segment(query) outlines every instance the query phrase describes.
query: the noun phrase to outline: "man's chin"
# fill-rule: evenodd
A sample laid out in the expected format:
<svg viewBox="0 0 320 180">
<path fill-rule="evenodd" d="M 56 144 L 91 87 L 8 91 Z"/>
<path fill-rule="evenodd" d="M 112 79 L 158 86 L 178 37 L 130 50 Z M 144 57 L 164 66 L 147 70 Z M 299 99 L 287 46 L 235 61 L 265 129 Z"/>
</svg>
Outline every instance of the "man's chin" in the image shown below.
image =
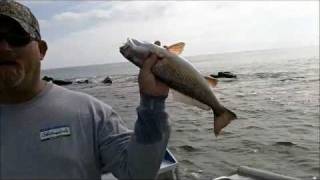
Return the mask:
<svg viewBox="0 0 320 180">
<path fill-rule="evenodd" d="M 0 70 L 0 90 L 6 90 L 12 89 L 16 87 L 21 83 L 24 78 L 24 73 L 22 71 L 14 70 L 11 71 L 8 69 L 4 70 Z"/>
</svg>

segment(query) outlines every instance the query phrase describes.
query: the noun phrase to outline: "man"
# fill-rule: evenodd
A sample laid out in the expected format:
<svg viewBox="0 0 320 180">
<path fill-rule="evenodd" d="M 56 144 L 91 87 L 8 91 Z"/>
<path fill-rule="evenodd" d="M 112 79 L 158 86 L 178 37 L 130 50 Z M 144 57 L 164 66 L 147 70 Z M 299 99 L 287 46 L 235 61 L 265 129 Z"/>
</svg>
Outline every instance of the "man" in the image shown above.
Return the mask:
<svg viewBox="0 0 320 180">
<path fill-rule="evenodd" d="M 0 129 L 1 144 L 0 179 L 99 179 L 102 173 L 110 172 L 119 179 L 154 179 L 156 175 L 165 152 L 169 134 L 168 116 L 164 110 L 165 106 L 165 100 L 168 94 L 168 87 L 157 80 L 151 72 L 151 67 L 159 60 L 153 55 L 146 60 L 139 74 L 140 104 L 137 110 L 138 117 L 133 132 L 128 130 L 122 123 L 118 115 L 111 107 L 88 95 L 68 90 L 50 83 L 46 83 L 40 79 L 40 62 L 44 59 L 47 49 L 46 42 L 41 39 L 39 26 L 37 21 L 28 8 L 14 1 L 0 1 Z"/>
</svg>

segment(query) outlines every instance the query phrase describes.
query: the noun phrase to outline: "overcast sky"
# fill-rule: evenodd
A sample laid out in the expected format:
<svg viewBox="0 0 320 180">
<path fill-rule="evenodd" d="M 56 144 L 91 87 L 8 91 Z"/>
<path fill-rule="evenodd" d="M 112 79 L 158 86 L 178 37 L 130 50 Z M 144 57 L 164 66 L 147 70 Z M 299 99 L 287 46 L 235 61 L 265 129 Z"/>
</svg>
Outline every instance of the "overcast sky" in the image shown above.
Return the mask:
<svg viewBox="0 0 320 180">
<path fill-rule="evenodd" d="M 50 68 L 96 64 L 126 61 L 119 52 L 119 47 L 130 37 L 147 41 L 159 40 L 168 45 L 181 41 L 186 42 L 184 56 L 248 50 L 293 47 L 319 45 L 319 1 L 199 1 L 184 1 L 180 2 L 174 1 L 110 1 L 25 1 L 19 1 L 28 6 L 39 20 L 43 39 L 48 42 L 49 48 L 47 55 L 43 63 L 43 68 Z"/>
</svg>

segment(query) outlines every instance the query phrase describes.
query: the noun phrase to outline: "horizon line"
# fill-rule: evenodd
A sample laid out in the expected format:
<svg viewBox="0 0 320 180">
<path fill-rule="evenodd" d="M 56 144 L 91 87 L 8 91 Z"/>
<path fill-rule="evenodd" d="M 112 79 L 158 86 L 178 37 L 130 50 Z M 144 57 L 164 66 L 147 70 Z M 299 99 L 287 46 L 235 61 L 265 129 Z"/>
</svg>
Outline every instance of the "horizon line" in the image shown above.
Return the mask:
<svg viewBox="0 0 320 180">
<path fill-rule="evenodd" d="M 320 45 L 318 44 L 314 45 L 308 45 L 291 47 L 277 48 L 259 49 L 253 49 L 234 51 L 228 51 L 216 53 L 208 53 L 204 54 L 188 55 L 183 57 L 188 58 L 193 58 L 199 56 L 216 55 L 228 54 L 237 53 L 241 53 L 259 51 L 267 51 L 276 50 L 293 49 L 300 48 L 315 47 L 319 47 Z M 119 61 L 117 62 L 102 63 L 92 64 L 87 64 L 76 66 L 55 67 L 51 68 L 47 68 L 41 69 L 41 71 L 52 70 L 70 68 L 76 68 L 90 66 L 105 65 L 110 64 L 127 63 L 131 63 L 127 61 Z M 317 48 L 318 50 L 320 49 L 318 48 Z"/>
</svg>

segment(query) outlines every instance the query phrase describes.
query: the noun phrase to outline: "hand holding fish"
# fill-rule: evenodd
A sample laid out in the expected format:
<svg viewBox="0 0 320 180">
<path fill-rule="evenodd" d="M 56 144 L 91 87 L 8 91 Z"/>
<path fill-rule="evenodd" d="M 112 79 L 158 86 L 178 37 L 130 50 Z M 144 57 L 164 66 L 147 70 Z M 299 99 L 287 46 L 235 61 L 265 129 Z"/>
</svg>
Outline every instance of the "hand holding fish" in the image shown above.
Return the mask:
<svg viewBox="0 0 320 180">
<path fill-rule="evenodd" d="M 142 67 L 140 70 L 139 75 L 138 82 L 139 80 L 139 85 L 140 93 L 142 93 L 154 96 L 163 96 L 167 97 L 169 92 L 169 87 L 165 84 L 161 82 L 158 80 L 157 79 L 151 71 L 152 67 L 159 61 L 161 61 L 161 59 L 157 56 L 155 54 L 151 54 L 148 58 L 144 60 Z"/>
<path fill-rule="evenodd" d="M 169 85 L 174 100 L 182 102 L 186 104 L 193 105 L 205 110 L 209 110 L 212 109 L 214 116 L 213 130 L 216 136 L 219 135 L 220 131 L 228 125 L 233 120 L 237 118 L 236 114 L 223 106 L 216 97 L 213 89 L 216 85 L 218 81 L 211 77 L 202 75 L 189 61 L 181 56 L 180 56 L 186 43 L 180 42 L 169 46 L 161 47 L 159 42 L 153 43 L 143 42 L 133 39 L 128 38 L 127 42 L 119 49 L 122 55 L 131 62 L 140 68 L 139 80 L 140 92 L 156 96 L 168 96 L 168 87 Z"/>
</svg>

